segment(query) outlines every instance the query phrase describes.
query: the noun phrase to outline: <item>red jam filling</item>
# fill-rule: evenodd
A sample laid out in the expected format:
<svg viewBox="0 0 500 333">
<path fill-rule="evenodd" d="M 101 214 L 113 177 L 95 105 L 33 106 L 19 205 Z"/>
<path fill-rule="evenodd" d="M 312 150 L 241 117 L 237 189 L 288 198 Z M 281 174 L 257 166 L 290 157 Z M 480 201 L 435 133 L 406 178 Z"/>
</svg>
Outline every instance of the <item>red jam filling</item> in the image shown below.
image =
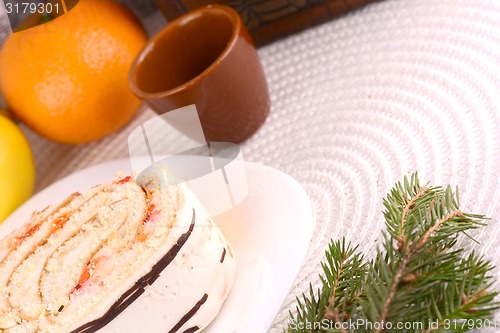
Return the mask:
<svg viewBox="0 0 500 333">
<path fill-rule="evenodd" d="M 130 176 L 128 176 L 116 182 L 116 184 L 124 184 L 131 181 L 132 179 L 132 177 Z"/>
</svg>

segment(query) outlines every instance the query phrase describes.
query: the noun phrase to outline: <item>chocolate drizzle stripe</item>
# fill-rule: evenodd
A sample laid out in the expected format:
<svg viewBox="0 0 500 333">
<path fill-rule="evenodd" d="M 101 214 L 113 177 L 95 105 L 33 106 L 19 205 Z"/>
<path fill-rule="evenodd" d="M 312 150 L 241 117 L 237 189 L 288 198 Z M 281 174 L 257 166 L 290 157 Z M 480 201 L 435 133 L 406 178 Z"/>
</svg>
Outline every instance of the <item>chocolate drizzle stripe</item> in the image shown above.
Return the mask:
<svg viewBox="0 0 500 333">
<path fill-rule="evenodd" d="M 85 324 L 74 330 L 70 333 L 92 333 L 97 331 L 105 326 L 113 320 L 144 293 L 146 287 L 153 284 L 159 277 L 161 273 L 175 258 L 192 233 L 194 229 L 196 217 L 195 210 L 193 207 L 193 214 L 191 224 L 188 231 L 180 236 L 174 246 L 152 267 L 151 271 L 141 278 L 117 300 L 103 316 L 86 324 Z M 196 309 L 191 316 L 198 310 Z M 190 312 L 193 311 L 194 307 Z M 198 308 L 202 305 L 200 304 Z"/>
<path fill-rule="evenodd" d="M 223 263 L 226 255 L 226 248 L 224 248 L 222 254 L 220 261 L 222 263 Z"/>
<path fill-rule="evenodd" d="M 183 333 L 193 333 L 199 330 L 199 327 L 197 326 L 193 326 L 195 327 L 192 327 L 184 331 Z"/>
<path fill-rule="evenodd" d="M 188 313 L 181 318 L 181 320 L 167 333 L 175 333 L 190 319 L 194 316 L 201 307 L 207 300 L 208 298 L 208 294 L 204 294 L 203 296 Z"/>
</svg>

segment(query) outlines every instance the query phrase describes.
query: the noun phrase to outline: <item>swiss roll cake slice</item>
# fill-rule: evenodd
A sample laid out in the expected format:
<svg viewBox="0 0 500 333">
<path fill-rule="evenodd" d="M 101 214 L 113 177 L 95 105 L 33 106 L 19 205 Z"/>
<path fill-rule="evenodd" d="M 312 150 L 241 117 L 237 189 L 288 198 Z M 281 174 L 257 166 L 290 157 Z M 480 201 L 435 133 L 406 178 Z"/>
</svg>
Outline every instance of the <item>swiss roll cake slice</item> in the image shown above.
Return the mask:
<svg viewBox="0 0 500 333">
<path fill-rule="evenodd" d="M 236 267 L 232 248 L 196 198 L 185 185 L 172 186 L 162 189 L 143 189 L 129 176 L 93 188 L 83 193 L 75 193 L 58 205 L 54 205 L 33 214 L 31 220 L 0 242 L 0 333 L 22 333 L 138 332 L 197 332 L 206 327 L 217 315 L 234 282 Z"/>
</svg>

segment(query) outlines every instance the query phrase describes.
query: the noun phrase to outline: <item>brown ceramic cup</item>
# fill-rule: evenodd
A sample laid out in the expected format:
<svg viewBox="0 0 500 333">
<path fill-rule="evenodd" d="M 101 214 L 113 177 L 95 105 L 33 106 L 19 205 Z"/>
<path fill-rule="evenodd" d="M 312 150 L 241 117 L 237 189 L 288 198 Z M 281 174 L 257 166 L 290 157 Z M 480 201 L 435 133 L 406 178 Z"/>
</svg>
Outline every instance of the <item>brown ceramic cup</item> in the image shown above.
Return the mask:
<svg viewBox="0 0 500 333">
<path fill-rule="evenodd" d="M 134 62 L 130 71 L 129 84 L 133 92 L 160 114 L 192 104 L 196 105 L 205 137 L 209 141 L 219 141 L 239 143 L 252 136 L 264 122 L 269 112 L 270 103 L 266 80 L 259 58 L 253 43 L 237 12 L 230 7 L 218 5 L 210 5 L 187 13 L 170 23 L 147 43 Z"/>
</svg>

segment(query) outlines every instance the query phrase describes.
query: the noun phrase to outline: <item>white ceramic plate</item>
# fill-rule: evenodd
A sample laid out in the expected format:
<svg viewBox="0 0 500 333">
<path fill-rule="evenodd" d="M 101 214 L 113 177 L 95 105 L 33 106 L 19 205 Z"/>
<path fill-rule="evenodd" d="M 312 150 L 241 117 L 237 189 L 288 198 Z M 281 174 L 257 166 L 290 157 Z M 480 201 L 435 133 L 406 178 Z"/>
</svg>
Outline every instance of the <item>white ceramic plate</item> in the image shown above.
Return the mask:
<svg viewBox="0 0 500 333">
<path fill-rule="evenodd" d="M 302 187 L 291 177 L 277 170 L 259 164 L 245 163 L 249 187 L 246 199 L 234 209 L 216 217 L 216 221 L 236 251 L 238 266 L 237 277 L 233 288 L 219 315 L 204 332 L 217 333 L 262 333 L 268 330 L 288 293 L 301 266 L 309 245 L 313 226 L 313 215 L 309 200 Z M 33 197 L 12 214 L 0 227 L 0 239 L 23 224 L 34 210 L 41 210 L 46 206 L 60 201 L 73 192 L 82 191 L 96 184 L 109 180 L 119 171 L 130 172 L 130 160 L 117 160 L 88 168 L 67 177 L 50 186 Z"/>
</svg>

